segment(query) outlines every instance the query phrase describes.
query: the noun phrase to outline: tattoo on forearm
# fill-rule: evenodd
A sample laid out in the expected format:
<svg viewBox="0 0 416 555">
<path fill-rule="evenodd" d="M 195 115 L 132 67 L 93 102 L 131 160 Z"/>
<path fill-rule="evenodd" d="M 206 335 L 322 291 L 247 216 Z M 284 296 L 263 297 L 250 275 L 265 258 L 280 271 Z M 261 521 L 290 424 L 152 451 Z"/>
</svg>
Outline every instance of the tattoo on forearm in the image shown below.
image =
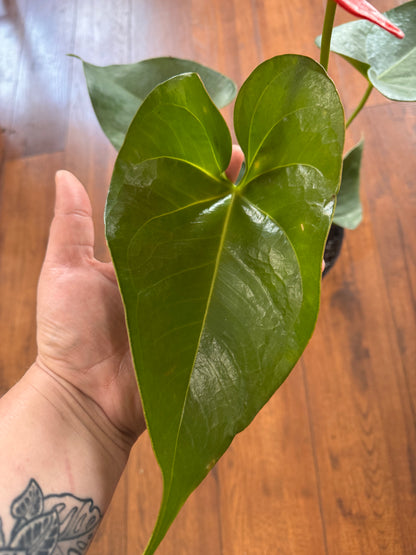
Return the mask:
<svg viewBox="0 0 416 555">
<path fill-rule="evenodd" d="M 59 495 L 52 495 L 44 496 L 42 491 L 37 482 L 32 478 L 25 490 L 13 500 L 10 511 L 15 521 L 8 544 L 3 531 L 2 521 L 0 517 L 0 555 L 85 555 L 102 516 L 100 511 L 93 503 L 92 499 L 80 499 L 68 493 Z"/>
</svg>

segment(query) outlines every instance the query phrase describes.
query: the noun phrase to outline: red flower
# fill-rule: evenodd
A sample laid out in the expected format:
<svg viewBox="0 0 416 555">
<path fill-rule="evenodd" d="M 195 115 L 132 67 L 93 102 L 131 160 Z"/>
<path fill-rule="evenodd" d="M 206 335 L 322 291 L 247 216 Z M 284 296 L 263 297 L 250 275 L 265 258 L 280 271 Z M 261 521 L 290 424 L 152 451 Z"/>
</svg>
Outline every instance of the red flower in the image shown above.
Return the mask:
<svg viewBox="0 0 416 555">
<path fill-rule="evenodd" d="M 403 38 L 404 35 L 403 31 L 390 22 L 388 19 L 366 0 L 336 0 L 336 2 L 348 12 L 354 15 L 368 20 L 378 25 L 398 38 Z"/>
</svg>

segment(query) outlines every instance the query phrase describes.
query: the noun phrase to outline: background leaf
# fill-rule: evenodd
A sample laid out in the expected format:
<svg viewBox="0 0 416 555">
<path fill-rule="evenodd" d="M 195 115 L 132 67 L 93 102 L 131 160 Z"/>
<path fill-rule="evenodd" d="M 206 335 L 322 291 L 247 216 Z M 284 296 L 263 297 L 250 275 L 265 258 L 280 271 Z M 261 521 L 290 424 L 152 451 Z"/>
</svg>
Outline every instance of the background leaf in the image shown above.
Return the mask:
<svg viewBox="0 0 416 555">
<path fill-rule="evenodd" d="M 130 123 L 142 102 L 154 87 L 173 76 L 183 73 L 192 72 L 199 74 L 208 92 L 219 109 L 224 107 L 234 99 L 238 88 L 233 81 L 219 73 L 194 61 L 169 57 L 161 57 L 145 60 L 134 64 L 116 65 L 100 67 L 83 61 L 83 65 L 91 101 L 98 120 L 103 130 L 115 148 L 119 150 L 123 142 Z"/>
<path fill-rule="evenodd" d="M 237 188 L 223 176 L 231 156 L 231 139 L 225 123 L 195 74 L 181 75 L 161 84 L 146 99 L 132 122 L 116 163 L 106 209 L 106 231 L 125 306 L 132 351 L 150 437 L 163 474 L 164 490 L 159 516 L 146 553 L 154 552 L 186 498 L 208 473 L 238 432 L 244 429 L 285 378 L 303 350 L 311 334 L 317 315 L 322 254 L 333 211 L 333 199 L 339 185 L 344 129 L 343 110 L 332 82 L 316 62 L 300 56 L 280 56 L 262 64 L 250 77 L 238 95 L 235 114 L 237 136 L 246 155 L 247 171 Z"/>
<path fill-rule="evenodd" d="M 356 67 L 383 95 L 392 100 L 403 101 L 416 101 L 416 0 L 413 0 L 387 12 L 386 16 L 405 32 L 405 39 L 398 39 L 368 21 L 354 21 L 334 28 L 331 43 L 331 50 L 341 55 Z M 320 36 L 316 43 L 320 46 Z"/>
<path fill-rule="evenodd" d="M 347 153 L 344 159 L 343 166 L 340 191 L 337 196 L 337 202 L 333 222 L 342 227 L 348 229 L 354 229 L 359 225 L 362 220 L 362 208 L 360 198 L 360 173 L 362 154 L 364 143 L 365 142 L 361 141 Z"/>
<path fill-rule="evenodd" d="M 366 44 L 367 54 L 370 66 L 368 77 L 371 83 L 384 95 L 389 99 L 401 101 L 416 101 L 416 0 L 402 5 L 389 12 L 389 18 L 401 27 L 405 34 L 405 38 L 401 40 L 396 40 L 390 35 L 377 32 L 373 28 L 368 36 Z"/>
<path fill-rule="evenodd" d="M 340 55 L 358 70 L 366 79 L 369 66 L 366 50 L 365 51 L 366 38 L 369 32 L 375 26 L 367 21 L 361 20 L 348 23 L 334 28 L 332 34 L 330 47 L 332 51 Z M 318 47 L 321 47 L 321 40 L 322 36 L 318 36 L 315 41 Z"/>
</svg>

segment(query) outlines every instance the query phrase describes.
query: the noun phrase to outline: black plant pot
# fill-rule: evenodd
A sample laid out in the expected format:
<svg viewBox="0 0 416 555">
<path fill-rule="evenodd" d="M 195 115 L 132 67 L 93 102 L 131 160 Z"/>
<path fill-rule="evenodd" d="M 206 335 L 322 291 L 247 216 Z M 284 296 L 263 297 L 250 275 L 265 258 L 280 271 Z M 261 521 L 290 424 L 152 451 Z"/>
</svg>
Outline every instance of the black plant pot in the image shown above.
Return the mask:
<svg viewBox="0 0 416 555">
<path fill-rule="evenodd" d="M 344 228 L 341 227 L 335 224 L 332 224 L 329 232 L 325 248 L 324 254 L 325 268 L 323 274 L 324 277 L 333 266 L 340 253 L 344 236 Z"/>
</svg>

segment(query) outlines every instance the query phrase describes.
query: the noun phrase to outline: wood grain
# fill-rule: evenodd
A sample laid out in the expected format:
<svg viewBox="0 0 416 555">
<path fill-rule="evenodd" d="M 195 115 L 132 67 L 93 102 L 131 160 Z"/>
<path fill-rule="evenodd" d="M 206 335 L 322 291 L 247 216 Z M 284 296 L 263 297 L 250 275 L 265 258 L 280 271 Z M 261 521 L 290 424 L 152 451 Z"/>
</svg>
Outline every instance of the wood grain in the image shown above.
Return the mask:
<svg viewBox="0 0 416 555">
<path fill-rule="evenodd" d="M 391 103 L 376 93 L 348 132 L 347 147 L 354 145 L 364 134 L 366 143 L 362 170 L 364 221 L 358 230 L 347 233 L 340 260 L 324 280 L 320 315 L 314 335 L 295 371 L 248 428 L 238 436 L 216 467 L 188 501 L 159 549 L 160 555 L 389 554 L 414 554 L 416 545 L 416 105 Z M 75 53 L 95 64 L 126 63 L 163 55 L 193 58 L 227 74 L 240 85 L 258 63 L 272 55 L 293 52 L 318 57 L 313 38 L 320 33 L 324 2 L 261 0 L 152 0 L 86 0 L 75 2 L 67 0 L 1 0 L 0 5 L 0 395 L 16 382 L 35 357 L 35 299 L 37 279 L 44 254 L 53 207 L 53 175 L 61 167 L 71 170 L 84 182 L 93 202 L 98 258 L 108 257 L 103 234 L 103 208 L 116 154 L 97 124 L 88 96 L 80 63 L 64 54 Z M 144 548 L 155 520 L 161 492 L 161 479 L 146 433 L 138 442 L 90 553 L 94 555 L 134 555 Z M 329 69 L 340 90 L 349 115 L 365 90 L 365 81 L 342 60 L 333 57 Z M 376 3 L 381 11 L 393 6 L 385 0 Z M 337 23 L 352 19 L 338 10 Z M 231 106 L 222 112 L 231 127 Z"/>
</svg>

